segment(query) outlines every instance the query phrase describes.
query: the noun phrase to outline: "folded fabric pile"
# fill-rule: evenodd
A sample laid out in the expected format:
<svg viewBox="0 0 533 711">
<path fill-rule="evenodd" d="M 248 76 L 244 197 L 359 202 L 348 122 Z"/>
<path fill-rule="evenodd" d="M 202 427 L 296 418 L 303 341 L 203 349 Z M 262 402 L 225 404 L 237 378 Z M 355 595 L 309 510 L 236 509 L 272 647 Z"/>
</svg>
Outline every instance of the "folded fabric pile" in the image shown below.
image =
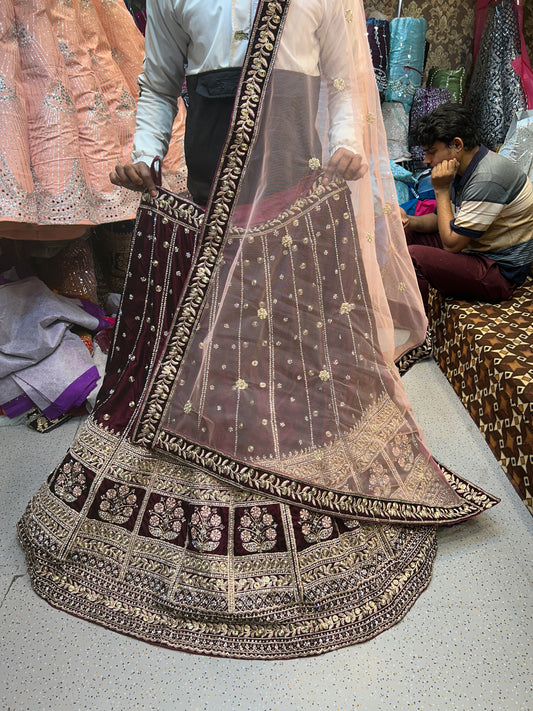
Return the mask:
<svg viewBox="0 0 533 711">
<path fill-rule="evenodd" d="M 9 418 L 14 418 L 35 408 L 47 418 L 54 420 L 83 405 L 90 394 L 96 387 L 100 375 L 86 344 L 72 329 L 77 327 L 82 332 L 96 333 L 110 326 L 110 322 L 100 308 L 88 300 L 65 297 L 52 292 L 42 281 L 20 268 L 13 268 L 0 274 L 0 407 Z"/>
<path fill-rule="evenodd" d="M 428 44 L 426 39 L 427 23 L 425 17 L 398 17 L 389 21 L 381 17 L 367 19 L 367 33 L 375 76 L 382 102 L 382 110 L 389 151 L 390 159 L 406 168 L 418 170 L 422 168 L 423 153 L 419 147 L 409 145 L 409 135 L 420 119 L 439 105 L 452 100 L 462 104 L 466 72 L 464 67 L 452 69 L 431 67 L 424 82 Z M 396 182 L 399 200 L 406 199 L 404 186 Z"/>
</svg>

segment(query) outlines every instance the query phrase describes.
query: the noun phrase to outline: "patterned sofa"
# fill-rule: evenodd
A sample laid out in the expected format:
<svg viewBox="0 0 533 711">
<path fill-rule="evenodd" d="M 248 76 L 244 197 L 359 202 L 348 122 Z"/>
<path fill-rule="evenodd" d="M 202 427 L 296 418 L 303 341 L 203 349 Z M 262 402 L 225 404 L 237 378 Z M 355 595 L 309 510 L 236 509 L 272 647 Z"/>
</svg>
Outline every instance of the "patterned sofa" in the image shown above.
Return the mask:
<svg viewBox="0 0 533 711">
<path fill-rule="evenodd" d="M 533 279 L 530 275 L 524 285 L 515 291 L 512 299 L 499 304 L 461 301 L 444 297 L 433 290 L 430 296 L 429 328 L 432 336 L 434 357 L 466 407 L 505 472 L 529 510 L 533 512 Z"/>
</svg>

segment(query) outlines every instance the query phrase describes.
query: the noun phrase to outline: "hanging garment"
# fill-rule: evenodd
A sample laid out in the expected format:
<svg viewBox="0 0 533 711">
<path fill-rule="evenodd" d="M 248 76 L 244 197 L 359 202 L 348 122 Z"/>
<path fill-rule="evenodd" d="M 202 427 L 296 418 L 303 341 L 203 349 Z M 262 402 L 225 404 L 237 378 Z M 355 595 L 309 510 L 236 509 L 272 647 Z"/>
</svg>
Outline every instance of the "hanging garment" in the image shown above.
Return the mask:
<svg viewBox="0 0 533 711">
<path fill-rule="evenodd" d="M 523 84 L 512 64 L 521 54 L 521 33 L 517 14 L 513 0 L 502 0 L 487 7 L 487 0 L 482 0 L 477 4 L 476 14 L 486 16 L 468 92 L 465 103 L 475 118 L 481 142 L 495 151 L 503 142 L 515 113 L 520 110 L 527 110 L 527 100 Z"/>
<path fill-rule="evenodd" d="M 387 75 L 390 46 L 390 28 L 388 20 L 369 18 L 366 22 L 367 34 L 375 77 L 379 92 L 383 94 L 387 85 Z"/>
<path fill-rule="evenodd" d="M 381 107 L 384 124 L 387 140 L 388 153 L 391 161 L 402 162 L 409 161 L 412 157 L 409 148 L 409 113 L 402 102 L 398 101 L 384 101 Z"/>
<path fill-rule="evenodd" d="M 138 93 L 137 78 L 143 61 L 144 42 L 122 0 L 32 0 L 25 3 L 3 0 L 0 4 L 0 31 L 2 35 L 2 57 L 0 64 L 0 236 L 19 239 L 69 239 L 82 235 L 89 225 L 134 218 L 139 196 L 110 184 L 109 174 L 117 162 L 129 162 Z M 184 185 L 179 170 L 182 152 L 179 137 L 182 127 L 176 124 L 174 131 L 176 137 L 166 167 L 169 173 L 168 184 L 178 190 Z"/>
<path fill-rule="evenodd" d="M 247 658 L 276 659 L 316 654 L 371 638 L 401 619 L 430 580 L 437 524 L 460 522 L 496 504 L 495 499 L 436 462 L 428 451 L 399 376 L 424 350 L 426 320 L 405 242 L 390 164 L 360 3 L 294 1 L 258 2 L 228 133 L 205 208 L 162 187 L 142 197 L 107 374 L 94 411 L 58 468 L 30 503 L 18 527 L 35 590 L 56 607 L 147 641 L 190 652 Z M 369 169 L 355 182 L 329 172 L 339 144 L 362 156 Z M 297 87 L 293 105 L 308 105 L 289 140 L 278 129 L 282 100 Z M 297 51 L 302 37 L 309 43 L 304 55 Z"/>
<path fill-rule="evenodd" d="M 511 122 L 503 144 L 498 153 L 517 163 L 528 176 L 530 180 L 533 180 L 533 110 L 518 111 Z"/>
</svg>

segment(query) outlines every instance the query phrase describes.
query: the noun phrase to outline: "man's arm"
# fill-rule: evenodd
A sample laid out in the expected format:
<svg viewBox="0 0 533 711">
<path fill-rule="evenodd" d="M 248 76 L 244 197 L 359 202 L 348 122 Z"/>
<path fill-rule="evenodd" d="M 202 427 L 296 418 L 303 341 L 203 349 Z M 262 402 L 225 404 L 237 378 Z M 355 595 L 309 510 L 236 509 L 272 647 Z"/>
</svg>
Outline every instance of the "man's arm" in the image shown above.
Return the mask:
<svg viewBox="0 0 533 711">
<path fill-rule="evenodd" d="M 431 178 L 432 185 L 434 189 L 436 202 L 438 232 L 445 250 L 454 253 L 462 251 L 470 242 L 470 238 L 454 232 L 450 226 L 454 218 L 449 190 L 451 183 L 455 177 L 458 165 L 456 159 L 444 160 L 432 169 Z"/>
<path fill-rule="evenodd" d="M 163 159 L 167 152 L 172 132 L 172 126 L 177 110 L 177 99 L 180 94 L 184 78 L 184 70 L 188 41 L 187 35 L 176 19 L 174 3 L 161 0 L 153 0 L 149 3 L 143 71 L 138 79 L 140 94 L 137 104 L 136 125 L 131 163 L 116 166 L 109 176 L 111 183 L 136 191 L 149 190 L 153 196 L 157 193 L 149 166 L 157 155 Z"/>
<path fill-rule="evenodd" d="M 353 89 L 349 77 L 350 71 L 348 58 L 352 51 L 348 38 L 344 8 L 340 0 L 327 3 L 322 0 L 323 8 L 323 17 L 317 32 L 320 48 L 320 60 L 321 72 L 327 79 L 329 126 L 328 136 L 331 157 L 325 169 L 325 184 L 336 174 L 347 180 L 358 180 L 368 171 L 368 165 L 365 159 L 360 128 L 354 115 L 353 106 L 354 98 L 352 94 Z"/>
<path fill-rule="evenodd" d="M 417 216 L 409 215 L 400 207 L 403 227 L 411 229 L 413 232 L 428 233 L 426 234 L 433 233 L 438 231 L 438 225 L 437 216 L 434 212 Z"/>
</svg>

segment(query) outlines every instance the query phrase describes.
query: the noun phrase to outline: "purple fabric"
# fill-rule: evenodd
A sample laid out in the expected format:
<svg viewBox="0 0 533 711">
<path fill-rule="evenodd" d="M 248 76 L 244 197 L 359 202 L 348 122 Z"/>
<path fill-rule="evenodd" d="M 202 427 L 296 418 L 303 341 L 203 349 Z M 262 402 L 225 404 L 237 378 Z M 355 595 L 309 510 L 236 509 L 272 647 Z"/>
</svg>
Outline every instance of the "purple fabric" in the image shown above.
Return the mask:
<svg viewBox="0 0 533 711">
<path fill-rule="evenodd" d="M 55 419 L 73 408 L 83 404 L 95 386 L 99 378 L 98 369 L 94 366 L 70 384 L 56 400 L 48 407 L 43 410 L 43 414 L 50 419 Z"/>
<path fill-rule="evenodd" d="M 53 293 L 36 276 L 18 280 L 18 269 L 12 269 L 4 274 L 4 283 L 0 283 L 0 402 L 9 416 L 13 417 L 35 406 L 53 419 L 82 402 L 95 387 L 99 378 L 98 371 L 88 349 L 79 337 L 70 330 L 71 323 L 92 331 L 109 324 L 101 309 L 85 300 L 67 298 Z"/>
<path fill-rule="evenodd" d="M 12 419 L 26 412 L 34 407 L 34 403 L 25 395 L 20 395 L 12 400 L 0 405 L 8 418 Z"/>
<path fill-rule="evenodd" d="M 390 32 L 389 21 L 380 19 L 370 18 L 366 22 L 368 41 L 377 84 L 380 92 L 385 90 L 387 83 L 387 70 L 389 53 L 390 37 Z"/>
<path fill-rule="evenodd" d="M 414 131 L 422 118 L 439 106 L 451 100 L 451 94 L 449 90 L 445 88 L 440 88 L 429 86 L 416 89 L 413 98 L 413 102 L 410 113 L 410 132 Z M 421 146 L 411 146 L 411 154 L 414 160 L 422 162 L 424 157 L 424 152 Z"/>
<path fill-rule="evenodd" d="M 80 299 L 75 299 L 84 311 L 98 320 L 98 327 L 94 330 L 97 332 L 106 328 L 110 328 L 112 324 L 102 308 L 88 299 L 78 298 Z"/>
</svg>

